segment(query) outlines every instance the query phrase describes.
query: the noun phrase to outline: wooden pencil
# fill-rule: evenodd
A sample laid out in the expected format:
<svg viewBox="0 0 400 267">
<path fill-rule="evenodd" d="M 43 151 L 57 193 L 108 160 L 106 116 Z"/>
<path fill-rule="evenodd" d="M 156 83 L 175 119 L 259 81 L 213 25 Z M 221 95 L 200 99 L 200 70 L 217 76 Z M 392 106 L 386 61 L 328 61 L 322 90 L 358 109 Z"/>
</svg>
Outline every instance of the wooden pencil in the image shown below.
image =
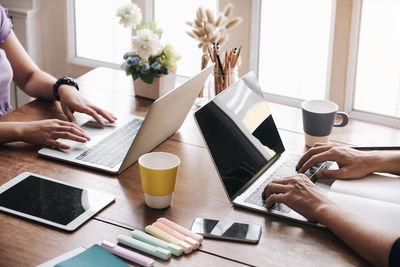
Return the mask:
<svg viewBox="0 0 400 267">
<path fill-rule="evenodd" d="M 235 55 L 233 63 L 233 67 L 235 67 L 237 62 L 240 55 L 241 49 L 241 45 L 240 47 L 237 51 L 236 55 Z"/>
</svg>

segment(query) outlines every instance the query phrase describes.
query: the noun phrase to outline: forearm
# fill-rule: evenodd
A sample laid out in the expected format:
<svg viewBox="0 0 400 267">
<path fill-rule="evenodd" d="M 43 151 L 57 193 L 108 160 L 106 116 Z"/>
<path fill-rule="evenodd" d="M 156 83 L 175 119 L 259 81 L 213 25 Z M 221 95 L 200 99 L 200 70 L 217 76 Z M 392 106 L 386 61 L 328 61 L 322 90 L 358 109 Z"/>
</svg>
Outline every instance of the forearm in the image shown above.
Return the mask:
<svg viewBox="0 0 400 267">
<path fill-rule="evenodd" d="M 1 122 L 0 125 L 0 143 L 4 143 L 18 141 L 23 141 L 23 123 L 21 122 Z"/>
<path fill-rule="evenodd" d="M 389 256 L 392 246 L 396 239 L 400 237 L 400 233 L 386 229 L 377 225 L 370 223 L 359 217 L 346 211 L 333 203 L 322 208 L 318 211 L 319 222 L 325 225 L 336 235 L 361 256 L 376 266 L 387 266 L 389 262 Z"/>
<path fill-rule="evenodd" d="M 377 172 L 383 172 L 395 174 L 400 174 L 400 154 L 399 152 L 391 151 L 371 151 L 370 154 L 370 166 L 372 166 L 372 171 Z"/>
<path fill-rule="evenodd" d="M 40 70 L 35 70 L 29 77 L 29 78 L 22 88 L 27 94 L 33 97 L 37 97 L 39 98 L 51 100 L 55 100 L 53 93 L 53 85 L 55 84 L 56 80 L 54 77 Z"/>
<path fill-rule="evenodd" d="M 40 69 L 30 57 L 21 44 L 15 35 L 13 31 L 12 31 L 9 36 L 3 44 L 0 44 L 0 48 L 4 49 L 12 67 L 14 76 L 13 77 L 16 84 L 29 95 L 33 97 L 37 97 L 52 100 L 54 99 L 52 92 L 52 87 L 56 81 L 56 79 L 50 75 L 40 70 Z"/>
</svg>

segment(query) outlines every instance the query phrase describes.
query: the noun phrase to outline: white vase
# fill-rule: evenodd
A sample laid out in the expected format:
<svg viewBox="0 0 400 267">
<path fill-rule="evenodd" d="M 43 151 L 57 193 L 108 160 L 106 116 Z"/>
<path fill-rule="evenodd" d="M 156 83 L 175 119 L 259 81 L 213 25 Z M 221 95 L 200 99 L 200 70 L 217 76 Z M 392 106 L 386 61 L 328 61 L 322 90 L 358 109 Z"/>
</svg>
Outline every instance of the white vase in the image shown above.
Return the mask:
<svg viewBox="0 0 400 267">
<path fill-rule="evenodd" d="M 155 100 L 157 99 L 171 90 L 175 88 L 176 76 L 176 72 L 172 72 L 167 75 L 158 75 L 154 77 L 152 84 L 148 84 L 143 82 L 141 78 L 134 80 L 134 87 L 135 95 L 137 96 Z"/>
</svg>

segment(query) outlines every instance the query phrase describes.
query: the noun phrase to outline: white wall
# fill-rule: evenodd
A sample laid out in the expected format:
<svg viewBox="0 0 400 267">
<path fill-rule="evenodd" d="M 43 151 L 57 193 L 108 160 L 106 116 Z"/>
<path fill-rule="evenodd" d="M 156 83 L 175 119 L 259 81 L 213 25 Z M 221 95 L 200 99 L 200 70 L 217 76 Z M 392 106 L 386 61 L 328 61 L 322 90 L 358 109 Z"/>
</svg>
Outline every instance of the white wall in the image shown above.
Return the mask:
<svg viewBox="0 0 400 267">
<path fill-rule="evenodd" d="M 54 76 L 59 77 L 67 75 L 73 77 L 77 77 L 89 71 L 91 68 L 75 65 L 68 62 L 67 53 L 68 49 L 67 44 L 67 29 L 66 6 L 66 2 L 71 0 L 41 0 L 39 7 L 41 16 L 40 25 L 42 32 L 42 51 L 45 51 L 42 56 L 43 69 L 49 72 Z"/>
</svg>

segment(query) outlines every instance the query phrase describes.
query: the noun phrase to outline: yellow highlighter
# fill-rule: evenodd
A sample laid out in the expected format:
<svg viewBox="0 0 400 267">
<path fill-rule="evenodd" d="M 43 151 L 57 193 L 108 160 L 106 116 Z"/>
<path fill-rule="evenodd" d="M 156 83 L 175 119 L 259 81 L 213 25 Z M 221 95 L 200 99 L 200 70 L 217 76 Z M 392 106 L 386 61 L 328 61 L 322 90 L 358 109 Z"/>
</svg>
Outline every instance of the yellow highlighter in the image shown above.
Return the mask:
<svg viewBox="0 0 400 267">
<path fill-rule="evenodd" d="M 192 246 L 185 242 L 176 238 L 169 234 L 152 225 L 148 225 L 150 226 L 146 226 L 145 231 L 150 234 L 154 236 L 167 242 L 169 242 L 177 245 L 182 247 L 185 254 L 190 254 L 188 253 L 192 252 Z"/>
<path fill-rule="evenodd" d="M 180 240 L 181 240 L 191 245 L 193 250 L 195 250 L 199 248 L 199 242 L 195 240 L 188 236 L 186 236 L 170 227 L 160 222 L 156 222 L 152 224 L 152 225 L 169 234 Z"/>
</svg>

